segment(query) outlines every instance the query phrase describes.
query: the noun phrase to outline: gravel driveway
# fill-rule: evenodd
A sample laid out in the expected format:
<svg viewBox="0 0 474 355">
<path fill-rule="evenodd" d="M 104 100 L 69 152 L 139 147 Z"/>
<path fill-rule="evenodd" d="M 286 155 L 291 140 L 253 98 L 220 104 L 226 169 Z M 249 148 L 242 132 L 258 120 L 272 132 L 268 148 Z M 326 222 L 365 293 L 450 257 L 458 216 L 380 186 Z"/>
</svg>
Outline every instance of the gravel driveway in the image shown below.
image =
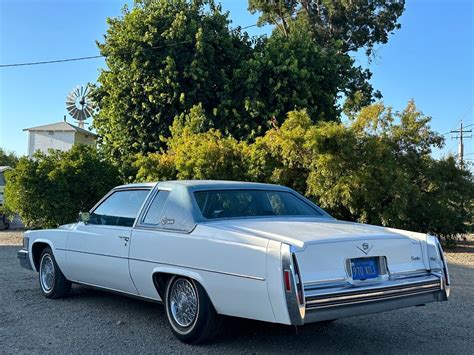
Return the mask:
<svg viewBox="0 0 474 355">
<path fill-rule="evenodd" d="M 450 301 L 438 304 L 340 320 L 325 325 L 311 324 L 303 327 L 298 334 L 291 327 L 233 318 L 226 319 L 220 335 L 213 343 L 199 346 L 185 345 L 176 340 L 168 328 L 163 309 L 160 305 L 111 294 L 75 285 L 69 298 L 58 300 L 47 300 L 40 293 L 36 273 L 20 267 L 16 255 L 21 234 L 0 232 L 0 353 L 96 353 L 217 352 L 293 352 L 352 353 L 429 353 L 474 354 L 474 244 L 472 240 L 448 255 L 453 286 Z"/>
</svg>

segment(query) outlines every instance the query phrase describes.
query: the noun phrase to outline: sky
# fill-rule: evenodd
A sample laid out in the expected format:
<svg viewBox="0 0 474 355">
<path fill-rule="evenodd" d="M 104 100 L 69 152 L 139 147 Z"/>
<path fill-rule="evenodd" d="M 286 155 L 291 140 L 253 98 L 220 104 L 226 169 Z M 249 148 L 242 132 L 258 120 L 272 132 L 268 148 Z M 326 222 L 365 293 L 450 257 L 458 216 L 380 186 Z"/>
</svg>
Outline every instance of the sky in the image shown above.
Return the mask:
<svg viewBox="0 0 474 355">
<path fill-rule="evenodd" d="M 383 102 L 397 110 L 402 110 L 410 99 L 414 99 L 418 107 L 423 113 L 432 117 L 431 127 L 440 133 L 445 133 L 457 128 L 462 118 L 465 126 L 474 123 L 474 93 L 473 89 L 474 69 L 473 49 L 474 45 L 474 0 L 407 0 L 406 9 L 400 20 L 402 27 L 391 36 L 388 43 L 377 47 L 377 55 L 370 64 L 363 55 L 357 55 L 357 63 L 370 68 L 373 73 L 372 85 L 383 93 Z M 96 40 L 101 41 L 107 29 L 106 18 L 120 16 L 124 0 L 0 0 L 0 64 L 32 62 L 98 55 Z M 61 121 L 67 113 L 65 103 L 66 95 L 78 85 L 96 81 L 100 68 L 106 67 L 102 58 L 64 63 L 17 67 L 0 68 L 0 148 L 22 155 L 27 153 L 27 133 L 22 129 Z M 256 23 L 258 16 L 247 12 L 247 0 L 223 0 L 222 5 L 224 10 L 228 10 L 234 26 L 246 26 Z M 457 152 L 457 141 L 446 134 L 446 148 L 433 153 L 437 157 Z M 465 158 L 474 158 L 474 138 L 465 140 L 465 154 L 473 153 Z M 252 36 L 267 33 L 270 29 L 253 27 L 247 30 Z M 69 122 L 74 123 L 71 117 L 67 116 Z"/>
</svg>

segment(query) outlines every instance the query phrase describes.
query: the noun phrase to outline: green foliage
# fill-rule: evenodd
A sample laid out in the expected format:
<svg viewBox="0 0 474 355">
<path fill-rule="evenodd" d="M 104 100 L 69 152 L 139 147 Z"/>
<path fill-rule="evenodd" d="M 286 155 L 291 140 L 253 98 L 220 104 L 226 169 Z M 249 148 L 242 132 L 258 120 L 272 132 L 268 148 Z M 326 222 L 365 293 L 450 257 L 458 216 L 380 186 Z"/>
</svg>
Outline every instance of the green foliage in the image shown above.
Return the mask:
<svg viewBox="0 0 474 355">
<path fill-rule="evenodd" d="M 248 87 L 254 92 L 247 101 L 247 105 L 250 115 L 256 118 L 263 117 L 267 120 L 274 119 L 278 120 L 284 118 L 287 112 L 297 109 L 306 109 L 310 117 L 314 122 L 322 120 L 334 121 L 339 119 L 340 111 L 337 104 L 338 94 L 344 91 L 351 80 L 348 75 L 351 70 L 353 62 L 348 56 L 340 55 L 336 48 L 324 48 L 317 45 L 311 39 L 307 23 L 300 22 L 286 37 L 276 31 L 256 48 L 254 58 L 248 62 L 249 75 L 247 79 Z M 264 125 L 265 130 L 270 127 Z"/>
<path fill-rule="evenodd" d="M 465 233 L 473 218 L 474 187 L 473 178 L 469 171 L 458 169 L 453 157 L 437 160 L 431 157 L 431 148 L 443 146 L 443 138 L 431 130 L 429 125 L 430 119 L 419 111 L 411 101 L 403 111 L 396 112 L 380 103 L 366 107 L 350 123 L 323 122 L 313 123 L 306 110 L 291 111 L 280 128 L 276 125 L 253 143 L 240 142 L 222 135 L 219 130 L 213 128 L 206 130 L 202 123 L 207 121 L 200 108 L 196 107 L 191 113 L 176 120 L 172 127 L 172 137 L 166 140 L 167 148 L 158 153 L 140 157 L 136 164 L 140 168 L 138 177 L 141 181 L 171 179 L 221 179 L 246 180 L 275 183 L 289 186 L 306 195 L 338 218 L 410 230 L 435 233 L 452 242 L 457 234 Z"/>
<path fill-rule="evenodd" d="M 239 142 L 231 137 L 222 135 L 220 131 L 212 128 L 204 132 L 203 123 L 207 121 L 200 106 L 193 108 L 188 115 L 184 115 L 176 119 L 171 129 L 171 137 L 165 140 L 168 149 L 159 153 L 150 153 L 144 156 L 139 156 L 135 164 L 138 169 L 137 180 L 142 181 L 150 181 L 176 179 L 225 179 L 242 180 L 246 179 L 245 156 L 244 152 L 247 148 L 246 142 Z"/>
<path fill-rule="evenodd" d="M 164 145 L 159 136 L 170 136 L 169 127 L 175 118 L 188 111 L 195 105 L 201 105 L 209 120 L 208 125 L 239 135 L 247 134 L 259 125 L 258 121 L 250 122 L 245 111 L 244 96 L 245 91 L 244 65 L 252 54 L 251 43 L 246 34 L 242 34 L 238 31 L 230 31 L 228 15 L 222 13 L 220 7 L 211 2 L 178 0 L 174 1 L 161 0 L 157 1 L 137 1 L 131 11 L 125 7 L 123 17 L 108 20 L 109 27 L 103 43 L 99 44 L 101 54 L 106 57 L 107 69 L 100 74 L 95 94 L 100 111 L 93 121 L 105 152 L 117 161 L 128 155 L 156 152 Z"/>
<path fill-rule="evenodd" d="M 353 114 L 362 107 L 371 103 L 373 97 L 380 99 L 381 94 L 373 89 L 369 82 L 372 75 L 371 71 L 355 65 L 348 53 L 365 49 L 367 56 L 372 57 L 375 45 L 387 43 L 390 34 L 401 27 L 398 21 L 404 10 L 404 0 L 360 0 L 356 1 L 336 0 L 249 0 L 249 10 L 253 13 L 260 12 L 259 24 L 275 24 L 276 33 L 284 37 L 290 38 L 297 31 L 305 31 L 307 36 L 317 48 L 328 50 L 338 64 L 338 75 L 330 75 L 331 80 L 341 80 L 345 83 L 340 92 L 345 96 L 344 111 L 348 114 Z"/>
<path fill-rule="evenodd" d="M 106 57 L 107 68 L 101 72 L 94 95 L 100 109 L 93 124 L 99 136 L 102 149 L 120 168 L 125 177 L 133 173 L 127 164 L 136 153 L 142 156 L 160 151 L 166 144 L 161 138 L 171 136 L 169 128 L 175 119 L 199 105 L 206 118 L 205 126 L 214 128 L 239 140 L 252 141 L 271 127 L 271 122 L 283 118 L 290 110 L 305 109 L 313 122 L 339 120 L 341 109 L 351 114 L 380 95 L 369 84 L 371 73 L 355 65 L 344 44 L 370 47 L 375 43 L 386 43 L 388 33 L 398 26 L 397 19 L 403 9 L 403 5 L 389 5 L 380 0 L 370 6 L 364 2 L 356 6 L 351 3 L 336 6 L 329 1 L 323 5 L 327 18 L 318 20 L 297 2 L 287 2 L 285 13 L 294 14 L 294 19 L 285 23 L 283 31 L 276 30 L 268 37 L 249 38 L 245 32 L 230 29 L 229 16 L 211 0 L 141 1 L 135 2 L 132 9 L 125 8 L 122 17 L 108 20 L 109 27 L 103 42 L 98 44 L 101 54 Z M 263 10 L 263 18 L 267 20 L 273 17 L 272 6 L 261 1 L 250 1 L 250 10 Z M 275 17 L 281 19 L 273 21 L 280 29 L 285 17 Z M 338 103 L 341 96 L 348 98 L 342 108 Z"/>
<path fill-rule="evenodd" d="M 120 183 L 117 170 L 102 158 L 92 146 L 76 145 L 69 152 L 51 151 L 49 155 L 37 152 L 33 159 L 21 157 L 15 169 L 7 173 L 7 182 L 5 190 L 5 200 L 7 209 L 18 212 L 26 226 L 48 228 L 75 221 L 78 213 L 89 209 L 109 190 Z"/>
<path fill-rule="evenodd" d="M 326 48 L 336 42 L 341 45 L 343 52 L 356 51 L 364 47 L 369 56 L 372 52 L 374 45 L 387 43 L 389 34 L 400 27 L 398 20 L 404 10 L 404 0 L 359 0 L 355 1 L 341 0 L 249 0 L 249 10 L 253 13 L 258 11 L 262 14 L 259 19 L 260 24 L 266 23 L 275 24 L 280 31 L 286 35 L 291 31 L 291 23 L 302 18 L 307 19 L 311 25 L 311 33 L 315 41 Z"/>
<path fill-rule="evenodd" d="M 19 158 L 12 152 L 8 152 L 1 148 L 0 149 L 0 166 L 6 166 L 15 167 L 18 162 Z"/>
</svg>

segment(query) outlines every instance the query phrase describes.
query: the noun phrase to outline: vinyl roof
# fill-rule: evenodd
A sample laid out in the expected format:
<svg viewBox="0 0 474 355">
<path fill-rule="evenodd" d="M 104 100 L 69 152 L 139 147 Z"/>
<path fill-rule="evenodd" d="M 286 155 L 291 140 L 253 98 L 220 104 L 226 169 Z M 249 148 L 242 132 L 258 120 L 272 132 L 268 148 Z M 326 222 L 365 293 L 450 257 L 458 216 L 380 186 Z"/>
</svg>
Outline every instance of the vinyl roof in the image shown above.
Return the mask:
<svg viewBox="0 0 474 355">
<path fill-rule="evenodd" d="M 279 185 L 262 183 L 252 182 L 235 181 L 219 180 L 173 180 L 169 181 L 160 182 L 159 186 L 167 187 L 165 186 L 171 187 L 175 185 L 182 186 L 186 188 L 195 189 L 217 189 L 226 188 L 233 189 L 231 188 L 244 189 L 269 189 L 288 190 L 288 188 L 284 186 Z"/>
</svg>

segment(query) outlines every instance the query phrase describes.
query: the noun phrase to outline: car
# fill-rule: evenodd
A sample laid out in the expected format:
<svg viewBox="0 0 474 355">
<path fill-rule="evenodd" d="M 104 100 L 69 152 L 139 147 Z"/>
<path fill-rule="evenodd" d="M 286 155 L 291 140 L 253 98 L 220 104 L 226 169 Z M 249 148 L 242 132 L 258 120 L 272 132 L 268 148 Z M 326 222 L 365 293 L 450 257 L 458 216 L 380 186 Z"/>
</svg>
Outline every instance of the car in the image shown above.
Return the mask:
<svg viewBox="0 0 474 355">
<path fill-rule="evenodd" d="M 88 212 L 80 214 L 79 222 L 54 229 L 24 232 L 23 248 L 17 252 L 21 265 L 38 272 L 41 291 L 48 298 L 67 297 L 73 283 L 85 285 L 163 303 L 171 330 L 180 341 L 194 344 L 210 340 L 220 328 L 223 315 L 298 326 L 313 322 L 330 321 L 351 316 L 374 313 L 447 300 L 451 289 L 448 269 L 439 240 L 432 235 L 337 220 L 302 195 L 284 186 L 247 182 L 184 180 L 118 186 L 113 189 Z"/>
</svg>

